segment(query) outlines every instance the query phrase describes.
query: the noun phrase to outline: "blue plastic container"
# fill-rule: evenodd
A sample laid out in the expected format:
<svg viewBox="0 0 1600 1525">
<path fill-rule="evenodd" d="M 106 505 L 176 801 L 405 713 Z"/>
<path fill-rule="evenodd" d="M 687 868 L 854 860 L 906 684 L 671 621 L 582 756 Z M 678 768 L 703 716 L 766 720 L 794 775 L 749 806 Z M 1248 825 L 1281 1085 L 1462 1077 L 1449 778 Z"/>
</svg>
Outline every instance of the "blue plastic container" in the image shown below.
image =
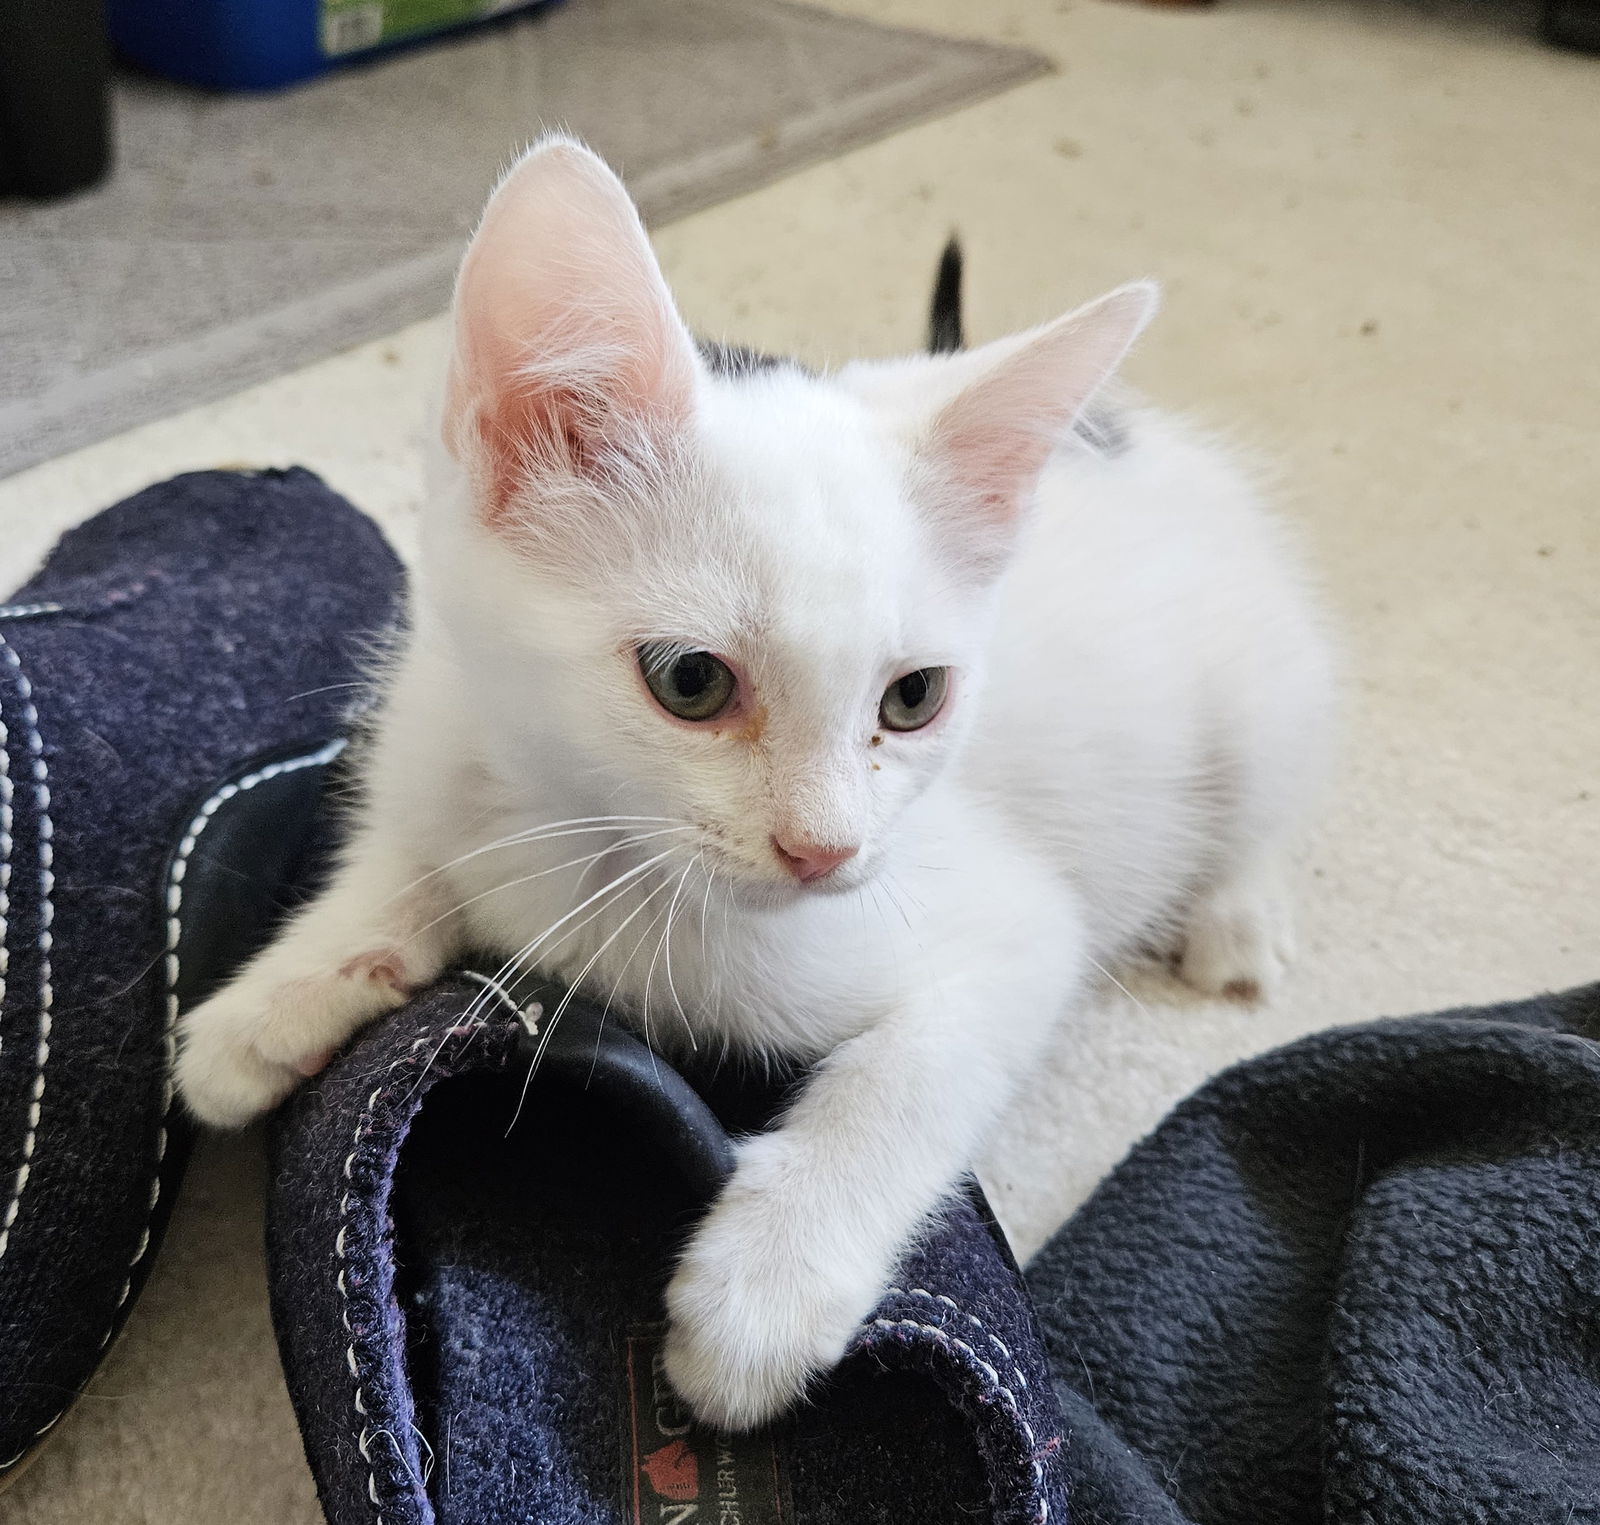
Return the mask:
<svg viewBox="0 0 1600 1525">
<path fill-rule="evenodd" d="M 113 45 L 128 59 L 150 71 L 191 84 L 220 89 L 271 89 L 308 79 L 344 63 L 551 0 L 106 0 L 107 21 Z"/>
</svg>

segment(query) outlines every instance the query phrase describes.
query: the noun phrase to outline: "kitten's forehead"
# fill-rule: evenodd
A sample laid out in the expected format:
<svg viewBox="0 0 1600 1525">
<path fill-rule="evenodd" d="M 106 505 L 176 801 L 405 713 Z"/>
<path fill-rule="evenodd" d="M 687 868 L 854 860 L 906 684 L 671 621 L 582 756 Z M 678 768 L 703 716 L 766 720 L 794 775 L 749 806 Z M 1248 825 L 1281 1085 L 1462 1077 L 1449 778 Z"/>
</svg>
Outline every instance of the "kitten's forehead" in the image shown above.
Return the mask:
<svg viewBox="0 0 1600 1525">
<path fill-rule="evenodd" d="M 905 453 L 859 402 L 798 369 L 780 367 L 739 373 L 708 388 L 701 414 L 701 435 L 713 494 L 727 525 L 717 559 L 737 584 L 772 644 L 853 651 L 899 641 L 929 595 L 930 560 L 917 514 L 907 498 Z"/>
<path fill-rule="evenodd" d="M 701 442 L 716 491 L 724 495 L 749 541 L 802 572 L 809 567 L 889 572 L 921 551 L 917 520 L 906 496 L 906 455 L 899 443 L 880 430 L 873 415 L 852 397 L 801 371 L 782 368 L 743 375 L 708 387 L 700 412 Z"/>
</svg>

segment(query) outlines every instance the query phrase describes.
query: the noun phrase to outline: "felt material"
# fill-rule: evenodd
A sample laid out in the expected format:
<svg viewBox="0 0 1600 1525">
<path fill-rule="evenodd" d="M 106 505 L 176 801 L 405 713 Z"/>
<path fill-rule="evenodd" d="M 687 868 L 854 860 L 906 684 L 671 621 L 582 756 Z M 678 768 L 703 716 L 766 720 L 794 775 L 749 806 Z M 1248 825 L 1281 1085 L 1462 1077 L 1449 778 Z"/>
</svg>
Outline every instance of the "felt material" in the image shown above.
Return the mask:
<svg viewBox="0 0 1600 1525">
<path fill-rule="evenodd" d="M 1028 1267 L 1068 1425 L 1075 1525 L 1310 1525 L 1311 1521 L 1547 1525 L 1600 1520 L 1600 984 L 1556 996 L 1322 1033 L 1231 1069 L 1183 1104 L 1135 1151 Z"/>
<path fill-rule="evenodd" d="M 125 1318 L 152 1262 L 186 1152 L 187 1132 L 169 1085 L 174 1015 L 262 937 L 267 918 L 298 876 L 316 800 L 302 775 L 325 768 L 337 749 L 364 647 L 393 618 L 402 575 L 378 529 L 306 472 L 196 473 L 151 488 L 68 533 L 37 575 L 0 608 L 0 1311 L 0 1478 L 69 1407 Z"/>
<path fill-rule="evenodd" d="M 717 1518 L 718 1504 L 707 1469 L 719 1443 L 690 1433 L 683 1446 L 702 1446 L 699 1491 L 669 1468 L 686 1422 L 649 1363 L 659 1347 L 662 1287 L 700 1203 L 644 1107 L 616 1105 L 615 1091 L 541 1074 L 525 1094 L 529 1036 L 517 1009 L 470 976 L 453 976 L 375 1027 L 287 1106 L 277 1126 L 269 1239 L 274 1311 L 286 1373 L 325 1510 L 332 1525 L 484 1525 L 533 1519 L 544 1525 L 613 1525 L 656 1516 L 651 1477 L 703 1511 L 662 1518 Z M 961 1200 L 905 1261 L 895 1288 L 857 1335 L 842 1367 L 793 1415 L 736 1449 L 738 1466 L 761 1474 L 778 1504 L 745 1498 L 738 1517 L 752 1525 L 870 1525 L 1044 1522 L 1063 1518 L 1059 1422 L 1032 1316 L 998 1232 L 971 1200 Z M 661 1446 L 639 1445 L 640 1427 L 652 1425 Z"/>
</svg>

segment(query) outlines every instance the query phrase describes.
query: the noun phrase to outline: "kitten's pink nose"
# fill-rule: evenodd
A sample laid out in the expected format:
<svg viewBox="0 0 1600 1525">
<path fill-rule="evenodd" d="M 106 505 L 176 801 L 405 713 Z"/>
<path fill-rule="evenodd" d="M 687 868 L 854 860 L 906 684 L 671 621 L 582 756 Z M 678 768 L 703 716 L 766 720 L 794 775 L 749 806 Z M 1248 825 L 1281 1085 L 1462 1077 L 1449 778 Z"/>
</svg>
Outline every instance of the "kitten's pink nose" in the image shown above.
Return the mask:
<svg viewBox="0 0 1600 1525">
<path fill-rule="evenodd" d="M 823 877 L 858 853 L 858 846 L 837 847 L 807 842 L 786 842 L 773 835 L 772 844 L 779 861 L 800 881 L 808 883 Z"/>
</svg>

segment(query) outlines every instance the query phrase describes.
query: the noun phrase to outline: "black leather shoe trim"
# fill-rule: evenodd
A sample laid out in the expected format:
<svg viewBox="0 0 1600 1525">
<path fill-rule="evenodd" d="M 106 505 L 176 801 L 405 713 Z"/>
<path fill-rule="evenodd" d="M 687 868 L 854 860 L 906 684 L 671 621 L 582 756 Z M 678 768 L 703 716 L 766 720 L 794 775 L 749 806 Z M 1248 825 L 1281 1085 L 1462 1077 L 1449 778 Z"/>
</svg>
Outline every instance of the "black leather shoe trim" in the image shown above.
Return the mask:
<svg viewBox="0 0 1600 1525">
<path fill-rule="evenodd" d="M 580 997 L 568 1000 L 557 1021 L 550 1020 L 567 995 L 563 986 L 546 982 L 533 989 L 520 1007 L 524 1031 L 518 1042 L 518 1058 L 536 1069 L 533 1083 L 586 1091 L 636 1122 L 640 1146 L 664 1149 L 699 1201 L 709 1203 L 733 1171 L 733 1148 L 723 1127 L 708 1105 L 672 1065 L 658 1057 L 620 1020 Z M 493 985 L 494 962 L 479 959 L 466 967 Z"/>
<path fill-rule="evenodd" d="M 263 945 L 288 906 L 288 887 L 302 880 L 301 870 L 316 841 L 324 783 L 345 742 L 340 740 L 263 756 L 241 769 L 197 807 L 168 860 L 166 873 L 167 989 L 180 1012 L 200 1003 Z"/>
</svg>

